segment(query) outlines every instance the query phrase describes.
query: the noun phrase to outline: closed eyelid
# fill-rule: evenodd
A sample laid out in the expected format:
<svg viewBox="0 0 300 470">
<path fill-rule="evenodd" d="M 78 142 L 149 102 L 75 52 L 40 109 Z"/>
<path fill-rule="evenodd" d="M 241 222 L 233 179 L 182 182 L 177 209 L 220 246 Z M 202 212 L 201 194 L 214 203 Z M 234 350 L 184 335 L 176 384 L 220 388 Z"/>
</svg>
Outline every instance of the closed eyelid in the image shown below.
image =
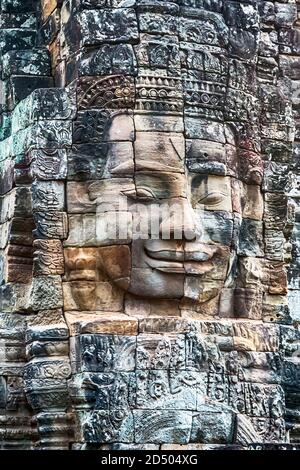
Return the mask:
<svg viewBox="0 0 300 470">
<path fill-rule="evenodd" d="M 226 193 L 219 191 L 211 191 L 213 192 L 203 194 L 198 200 L 199 202 L 204 201 L 210 199 L 214 199 L 215 197 L 215 201 L 212 201 L 210 202 L 215 204 L 218 203 L 224 199 L 227 195 Z"/>
<path fill-rule="evenodd" d="M 152 199 L 156 199 L 156 197 L 154 193 L 148 188 L 141 187 L 137 187 L 136 189 L 122 191 L 122 194 L 133 199 L 148 200 Z"/>
</svg>

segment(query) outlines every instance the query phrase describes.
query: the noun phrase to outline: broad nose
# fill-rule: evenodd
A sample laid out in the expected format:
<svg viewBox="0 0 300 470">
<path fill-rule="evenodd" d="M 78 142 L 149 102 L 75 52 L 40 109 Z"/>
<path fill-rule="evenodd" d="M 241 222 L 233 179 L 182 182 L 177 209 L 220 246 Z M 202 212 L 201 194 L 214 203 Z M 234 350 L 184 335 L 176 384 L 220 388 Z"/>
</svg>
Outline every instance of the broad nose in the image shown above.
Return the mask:
<svg viewBox="0 0 300 470">
<path fill-rule="evenodd" d="M 174 202 L 166 207 L 164 207 L 161 214 L 160 235 L 161 239 L 169 239 L 191 241 L 195 241 L 199 234 L 197 230 L 197 225 L 194 211 L 189 200 L 183 198 L 182 200 Z"/>
</svg>

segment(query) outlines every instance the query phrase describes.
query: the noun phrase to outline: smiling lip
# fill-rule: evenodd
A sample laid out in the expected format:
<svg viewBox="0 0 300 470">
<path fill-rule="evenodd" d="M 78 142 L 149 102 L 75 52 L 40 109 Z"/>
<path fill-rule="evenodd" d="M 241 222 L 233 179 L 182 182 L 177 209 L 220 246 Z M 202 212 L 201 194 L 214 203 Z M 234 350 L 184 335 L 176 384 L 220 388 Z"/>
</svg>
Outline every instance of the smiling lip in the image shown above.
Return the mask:
<svg viewBox="0 0 300 470">
<path fill-rule="evenodd" d="M 147 258 L 147 264 L 153 269 L 155 269 L 162 272 L 169 273 L 184 274 L 185 272 L 184 266 L 183 263 L 178 262 L 174 261 L 167 261 L 163 259 L 159 259 L 148 257 Z"/>
<path fill-rule="evenodd" d="M 183 250 L 159 249 L 152 249 L 145 247 L 145 251 L 147 256 L 147 263 L 151 268 L 165 273 L 188 274 L 192 274 L 196 275 L 203 274 L 211 269 L 211 263 L 209 263 L 214 254 L 214 250 L 206 249 L 206 252 L 202 251 L 196 251 L 184 252 Z"/>
<path fill-rule="evenodd" d="M 203 248 L 202 246 L 199 250 L 189 251 L 178 250 L 164 249 L 154 249 L 145 247 L 145 251 L 149 258 L 156 260 L 181 263 L 185 261 L 196 262 L 204 262 L 210 260 L 215 254 L 215 247 L 212 248 L 208 247 Z"/>
<path fill-rule="evenodd" d="M 145 247 L 145 250 L 148 256 L 153 259 L 158 260 L 164 261 L 179 262 L 183 262 L 184 260 L 184 251 L 172 250 L 156 249 L 156 250 Z"/>
<path fill-rule="evenodd" d="M 158 271 L 166 273 L 183 274 L 185 274 L 185 270 L 183 266 L 179 266 L 179 267 L 170 265 L 170 266 L 161 267 L 163 266 L 156 267 L 152 267 Z"/>
</svg>

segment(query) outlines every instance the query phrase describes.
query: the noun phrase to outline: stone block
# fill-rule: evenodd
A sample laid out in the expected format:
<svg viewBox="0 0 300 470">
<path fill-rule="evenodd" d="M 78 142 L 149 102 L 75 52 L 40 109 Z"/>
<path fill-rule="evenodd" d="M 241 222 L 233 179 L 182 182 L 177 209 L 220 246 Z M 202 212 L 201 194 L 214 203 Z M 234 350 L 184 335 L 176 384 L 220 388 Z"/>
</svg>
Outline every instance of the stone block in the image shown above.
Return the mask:
<svg viewBox="0 0 300 470">
<path fill-rule="evenodd" d="M 29 294 L 29 290 L 27 284 L 17 283 L 8 283 L 1 286 L 0 291 L 0 304 L 2 312 L 6 313 L 17 312 L 22 312 L 26 311 L 28 304 Z"/>
<path fill-rule="evenodd" d="M 26 346 L 26 356 L 28 360 L 38 357 L 46 357 L 48 358 L 52 356 L 67 356 L 69 351 L 68 341 L 35 341 Z"/>
<path fill-rule="evenodd" d="M 201 242 L 206 243 L 215 243 L 227 246 L 231 244 L 233 239 L 233 223 L 232 214 L 224 212 L 212 211 L 205 211 L 196 209 L 195 212 L 196 216 L 201 224 L 202 230 Z"/>
<path fill-rule="evenodd" d="M 108 148 L 108 144 L 85 144 L 73 145 L 71 149 L 68 152 L 68 179 L 70 180 L 81 181 L 96 180 L 103 177 L 107 159 Z"/>
<path fill-rule="evenodd" d="M 101 334 L 85 334 L 75 338 L 71 338 L 71 362 L 76 371 L 99 372 L 109 372 L 116 371 L 123 372 L 135 370 L 136 336 L 103 335 Z"/>
<path fill-rule="evenodd" d="M 169 317 L 153 317 L 143 318 L 139 320 L 139 333 L 153 334 L 166 333 L 185 333 L 189 331 L 191 327 L 191 323 L 187 320 L 176 317 L 172 317 L 168 316 Z"/>
<path fill-rule="evenodd" d="M 67 199 L 68 211 L 71 213 L 93 213 L 102 214 L 109 211 L 118 211 L 127 209 L 126 193 L 134 191 L 134 184 L 132 178 L 115 178 L 111 179 L 107 179 L 91 182 L 67 182 Z"/>
<path fill-rule="evenodd" d="M 131 294 L 151 298 L 180 299 L 182 298 L 184 290 L 184 275 L 181 267 L 181 272 L 176 271 L 176 276 L 172 275 L 173 273 L 160 271 L 149 267 L 147 268 L 132 268 L 130 283 L 128 290 Z M 172 280 L 172 282 L 168 282 Z"/>
<path fill-rule="evenodd" d="M 67 236 L 67 228 L 68 224 L 67 217 L 66 213 L 62 212 L 35 212 L 34 215 L 35 224 L 36 228 L 33 231 L 34 238 L 39 239 L 43 239 L 47 238 L 52 239 L 65 239 Z"/>
<path fill-rule="evenodd" d="M 36 383 L 42 385 L 41 379 L 60 380 L 69 379 L 71 371 L 69 362 L 67 357 L 59 360 L 57 359 L 52 359 L 48 361 L 44 359 L 40 359 L 32 363 L 28 363 L 24 369 L 24 380 L 29 383 L 32 381 L 37 380 Z M 34 382 L 31 383 L 34 384 Z"/>
<path fill-rule="evenodd" d="M 36 15 L 34 10 L 31 12 L 23 12 L 5 13 L 1 13 L 1 18 L 0 20 L 1 28 L 6 29 L 18 28 L 25 29 L 29 29 L 31 30 L 35 28 L 36 24 Z"/>
<path fill-rule="evenodd" d="M 32 275 L 32 246 L 27 246 L 9 244 L 7 251 L 6 282 L 27 283 L 31 282 Z"/>
<path fill-rule="evenodd" d="M 34 240 L 33 247 L 34 251 L 33 268 L 33 272 L 34 276 L 53 275 L 59 275 L 64 273 L 64 261 L 62 245 L 60 240 Z"/>
<path fill-rule="evenodd" d="M 29 307 L 35 311 L 39 310 L 54 309 L 59 308 L 63 306 L 63 300 L 61 280 L 60 276 L 40 276 L 33 279 L 32 288 L 30 298 L 30 303 Z"/>
<path fill-rule="evenodd" d="M 35 75 L 40 76 L 49 77 L 51 73 L 50 66 L 50 61 L 49 54 L 47 50 L 39 49 L 33 49 L 31 50 L 26 50 L 22 51 L 16 50 L 7 52 L 3 57 L 3 78 L 9 78 L 10 75 L 19 76 L 23 75 L 26 76 Z"/>
<path fill-rule="evenodd" d="M 129 44 L 106 44 L 101 46 L 95 51 L 82 54 L 77 65 L 79 74 L 83 76 L 86 75 L 90 76 L 121 75 L 137 75 L 137 64 L 134 52 L 132 46 Z"/>
<path fill-rule="evenodd" d="M 9 80 L 8 85 L 8 96 L 7 101 L 9 109 L 12 110 L 16 105 L 29 96 L 32 92 L 38 88 L 48 88 L 53 86 L 53 79 L 50 77 L 46 77 L 31 75 L 22 75 L 18 76 L 16 75 L 12 75 Z"/>
<path fill-rule="evenodd" d="M 137 20 L 136 15 L 134 10 L 129 8 L 119 8 L 121 9 L 101 10 L 87 10 L 82 12 L 79 18 L 79 22 L 82 33 L 82 40 L 84 45 L 95 45 L 103 43 L 128 42 L 133 42 L 138 39 Z"/>
<path fill-rule="evenodd" d="M 264 256 L 263 233 L 263 227 L 262 222 L 249 219 L 243 219 L 241 224 L 239 244 L 238 254 L 244 256 L 255 256 L 260 257 Z"/>
<path fill-rule="evenodd" d="M 165 443 L 185 444 L 189 442 L 192 422 L 192 413 L 188 411 L 160 410 L 133 410 L 134 417 L 135 439 L 136 443 L 146 443 L 150 441 L 160 444 Z"/>
<path fill-rule="evenodd" d="M 258 320 L 262 319 L 262 307 L 263 295 L 260 289 L 248 289 L 236 288 L 234 292 L 234 313 L 237 318 L 250 318 Z"/>
<path fill-rule="evenodd" d="M 69 216 L 69 235 L 64 245 L 67 247 L 76 246 L 85 246 L 89 247 L 106 246 L 118 244 L 126 244 L 130 243 L 132 236 L 132 215 L 127 212 L 118 212 L 118 226 L 121 227 L 119 236 L 116 230 L 116 211 L 96 214 L 75 214 Z"/>
<path fill-rule="evenodd" d="M 123 302 L 123 293 L 115 286 L 108 282 L 79 281 L 63 282 L 63 288 L 64 306 L 67 311 L 79 310 L 86 311 L 93 311 L 97 310 L 101 311 L 118 312 L 122 310 Z"/>
<path fill-rule="evenodd" d="M 70 394 L 76 405 L 82 405 L 87 404 L 95 410 L 121 410 L 128 409 L 132 406 L 135 407 L 135 397 L 136 385 L 135 374 L 132 372 L 122 372 L 117 373 L 113 372 L 99 373 L 93 373 L 83 372 L 85 373 L 75 375 L 70 384 Z"/>
<path fill-rule="evenodd" d="M 178 115 L 168 115 L 164 116 L 156 115 L 145 115 L 142 113 L 138 113 L 136 110 L 134 114 L 134 119 L 135 127 L 136 131 L 145 132 L 172 132 L 170 133 L 176 132 L 181 133 L 184 129 L 184 125 L 182 116 Z"/>
<path fill-rule="evenodd" d="M 40 180 L 62 180 L 66 178 L 67 174 L 67 154 L 65 149 L 37 149 L 30 152 L 30 159 L 32 159 L 31 169 L 32 175 Z"/>
<path fill-rule="evenodd" d="M 153 370 L 160 369 L 183 369 L 185 366 L 185 344 L 184 335 L 178 335 L 170 333 L 171 334 L 162 334 L 158 335 L 152 334 L 142 334 L 137 337 L 137 369 L 145 370 L 149 369 Z"/>
<path fill-rule="evenodd" d="M 120 441 L 124 443 L 132 443 L 134 440 L 134 426 L 133 415 L 131 411 L 124 409 L 126 410 L 97 410 L 89 412 L 79 412 L 79 426 L 78 433 L 81 437 L 80 439 L 88 443 L 107 443 Z"/>
<path fill-rule="evenodd" d="M 64 182 L 48 181 L 34 181 L 32 184 L 32 206 L 34 212 L 48 212 L 57 211 L 59 212 L 64 210 Z"/>
<path fill-rule="evenodd" d="M 149 133 L 143 132 L 137 132 L 134 146 L 136 171 L 152 171 L 155 167 L 155 171 L 181 173 L 185 170 L 183 166 L 185 153 L 184 144 L 184 139 L 182 135 L 178 133 L 159 133 L 153 132 Z"/>
<path fill-rule="evenodd" d="M 170 35 L 170 33 L 177 34 L 179 29 L 178 24 L 178 18 L 169 14 L 168 10 L 165 12 L 155 12 L 151 11 L 141 11 L 138 16 L 140 30 L 142 33 L 153 34 L 163 34 Z"/>
<path fill-rule="evenodd" d="M 25 3 L 21 0 L 3 0 L 1 7 L 2 12 L 10 13 L 27 12 L 35 11 L 36 3 L 35 5 L 35 0 L 30 0 Z"/>
<path fill-rule="evenodd" d="M 193 416 L 191 435 L 190 441 L 205 444 L 223 443 L 228 444 L 233 442 L 234 422 L 234 414 L 230 411 L 226 411 L 216 405 L 207 405 L 203 404 L 199 409 L 199 415 L 198 413 Z"/>
<path fill-rule="evenodd" d="M 25 50 L 32 49 L 35 45 L 36 31 L 32 29 L 16 29 L 12 28 L 10 29 L 4 29 L 1 31 L 0 38 L 2 45 L 2 54 L 5 54 L 7 52 L 17 50 Z"/>
<path fill-rule="evenodd" d="M 244 183 L 242 193 L 242 214 L 244 218 L 255 220 L 262 220 L 263 216 L 264 208 L 264 203 L 261 191 L 259 186 L 255 185 L 245 185 Z"/>
<path fill-rule="evenodd" d="M 122 142 L 134 140 L 134 128 L 133 117 L 131 113 L 126 111 L 126 109 L 115 112 L 105 109 L 92 109 L 102 107 L 106 108 L 106 104 L 104 100 L 101 103 L 99 96 L 97 82 L 94 86 L 95 99 L 100 101 L 93 101 L 91 83 L 81 83 L 82 87 L 80 90 L 81 95 L 80 100 L 83 108 L 88 108 L 88 110 L 79 111 L 73 125 L 73 129 L 74 133 L 73 140 L 75 144 L 81 144 L 94 142 L 98 144 L 105 142 Z M 84 91 L 86 87 L 88 94 Z M 126 103 L 124 103 L 124 108 L 126 107 Z M 107 109 L 111 106 L 108 104 Z"/>
<path fill-rule="evenodd" d="M 69 329 L 71 335 L 84 334 L 102 334 L 123 335 L 128 336 L 133 335 L 137 335 L 138 331 L 138 323 L 137 319 L 122 314 L 118 314 L 111 312 L 101 314 L 94 312 L 85 313 L 79 312 L 66 312 L 66 319 Z"/>
<path fill-rule="evenodd" d="M 2 408 L 2 409 L 6 407 L 6 382 L 4 377 L 1 377 L 0 380 L 0 408 Z"/>
<path fill-rule="evenodd" d="M 116 110 L 124 110 L 133 109 L 135 101 L 135 85 L 134 78 L 130 76 L 118 75 L 113 76 L 101 77 L 82 77 L 78 80 L 77 95 L 79 110 L 93 109 Z"/>
<path fill-rule="evenodd" d="M 206 394 L 207 381 L 207 377 L 206 373 L 200 373 L 192 371 L 170 371 L 170 376 L 167 370 L 137 370 L 136 375 L 136 407 L 139 409 L 184 410 L 196 411 L 197 407 L 197 403 L 201 403 L 201 401 Z"/>
</svg>

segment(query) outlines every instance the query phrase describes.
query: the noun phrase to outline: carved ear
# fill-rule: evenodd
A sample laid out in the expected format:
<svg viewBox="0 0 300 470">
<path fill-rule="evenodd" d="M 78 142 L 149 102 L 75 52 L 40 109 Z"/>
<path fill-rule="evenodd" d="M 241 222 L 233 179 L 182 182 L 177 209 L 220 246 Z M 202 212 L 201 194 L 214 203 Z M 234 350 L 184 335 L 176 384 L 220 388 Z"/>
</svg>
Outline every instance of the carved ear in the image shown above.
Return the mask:
<svg viewBox="0 0 300 470">
<path fill-rule="evenodd" d="M 100 181 L 99 182 L 95 182 L 89 185 L 88 187 L 88 191 L 89 199 L 92 200 L 92 201 L 97 199 L 101 193 L 102 185 Z"/>
<path fill-rule="evenodd" d="M 234 283 L 236 276 L 237 256 L 236 252 L 235 251 L 231 251 L 230 256 L 228 263 L 228 267 L 224 287 L 229 288 L 234 287 Z"/>
</svg>

